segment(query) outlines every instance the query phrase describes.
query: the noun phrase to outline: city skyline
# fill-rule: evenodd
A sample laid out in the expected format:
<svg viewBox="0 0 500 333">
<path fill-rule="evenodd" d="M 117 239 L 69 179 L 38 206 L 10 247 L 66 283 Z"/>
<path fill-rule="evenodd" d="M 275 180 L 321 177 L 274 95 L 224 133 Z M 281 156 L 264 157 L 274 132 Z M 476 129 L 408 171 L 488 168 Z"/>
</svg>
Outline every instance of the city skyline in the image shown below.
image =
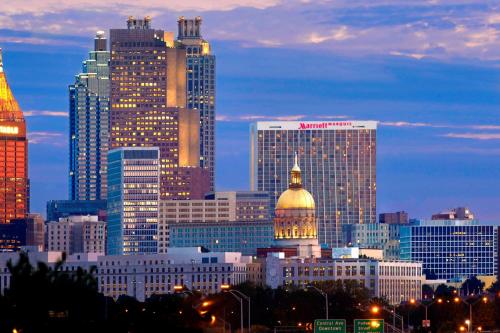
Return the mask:
<svg viewBox="0 0 500 333">
<path fill-rule="evenodd" d="M 215 32 L 220 23 L 213 16 L 200 13 L 204 18 L 204 37 L 210 40 L 218 58 L 219 77 L 218 82 L 218 174 L 223 176 L 217 189 L 248 189 L 248 125 L 251 120 L 280 118 L 317 120 L 329 117 L 359 120 L 379 120 L 378 195 L 379 212 L 391 210 L 407 210 L 411 216 L 424 217 L 448 207 L 467 205 L 476 211 L 480 220 L 491 220 L 499 217 L 492 204 L 497 201 L 498 163 L 498 125 L 495 121 L 494 109 L 498 101 L 495 95 L 494 81 L 497 71 L 490 62 L 490 57 L 481 52 L 479 61 L 457 49 L 447 55 L 408 56 L 363 52 L 363 56 L 351 57 L 326 47 L 336 43 L 334 38 L 329 43 L 319 41 L 306 51 L 290 44 L 273 47 L 257 46 L 223 37 Z M 86 46 L 62 51 L 66 57 L 56 65 L 50 59 L 50 47 L 38 42 L 28 54 L 21 44 L 5 43 L 6 61 L 12 88 L 23 109 L 27 111 L 32 144 L 32 175 L 33 211 L 43 211 L 45 200 L 66 198 L 66 180 L 58 175 L 67 167 L 57 159 L 62 147 L 67 147 L 65 135 L 67 101 L 59 92 L 71 81 L 61 79 L 75 74 L 88 48 L 92 32 L 84 34 L 68 29 L 77 37 L 74 41 Z M 44 94 L 44 100 L 29 98 L 27 91 L 38 84 L 37 77 L 43 76 L 45 70 L 55 72 L 54 78 L 38 92 Z M 35 74 L 30 85 L 22 74 L 29 55 L 36 51 Z M 287 69 L 303 56 L 307 56 L 311 65 L 288 74 Z M 265 69 L 256 73 L 237 65 L 242 62 L 250 62 L 250 67 Z M 12 27 L 4 35 L 17 34 L 20 41 L 27 37 Z M 45 38 L 64 45 L 64 37 L 58 39 L 49 33 Z M 175 31 L 175 17 L 168 19 L 168 30 Z M 283 8 L 275 6 L 262 11 L 283 12 Z M 329 64 L 335 64 L 316 69 L 314 64 Z M 47 176 L 47 169 L 61 171 Z M 404 19 L 418 21 L 418 15 Z M 484 27 L 495 25 L 484 20 Z M 112 23 L 103 30 L 118 26 Z M 115 19 L 123 20 L 124 15 L 118 15 Z M 477 7 L 478 13 L 488 11 Z M 357 38 L 344 39 L 350 43 Z M 425 10 L 430 11 L 433 7 L 429 5 Z M 55 193 L 47 198 L 46 193 Z"/>
</svg>

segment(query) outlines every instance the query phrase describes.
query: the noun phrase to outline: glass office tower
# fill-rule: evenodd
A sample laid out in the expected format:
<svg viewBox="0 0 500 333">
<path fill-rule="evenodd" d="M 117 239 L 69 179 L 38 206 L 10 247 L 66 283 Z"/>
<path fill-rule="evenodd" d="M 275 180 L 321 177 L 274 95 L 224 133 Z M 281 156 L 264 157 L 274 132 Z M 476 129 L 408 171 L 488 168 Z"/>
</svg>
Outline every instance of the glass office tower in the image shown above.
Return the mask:
<svg viewBox="0 0 500 333">
<path fill-rule="evenodd" d="M 186 59 L 187 73 L 186 77 L 187 89 L 187 107 L 198 110 L 200 114 L 200 166 L 205 169 L 208 169 L 210 180 L 210 190 L 214 191 L 215 157 L 215 105 L 216 83 L 215 77 L 216 69 L 216 61 L 215 56 L 212 52 L 209 42 L 203 39 L 201 33 L 201 26 L 202 20 L 200 16 L 193 19 L 187 19 L 181 16 L 178 21 L 178 33 L 177 46 L 186 50 Z"/>
<path fill-rule="evenodd" d="M 147 254 L 158 253 L 158 217 L 160 177 L 159 157 L 160 153 L 158 147 L 124 147 L 108 151 L 108 217 L 107 254 L 112 255 Z"/>
<path fill-rule="evenodd" d="M 454 282 L 474 276 L 496 276 L 497 272 L 498 248 L 498 225 L 480 223 L 476 220 L 412 220 L 412 224 L 400 227 L 400 253 L 401 259 L 422 262 L 424 271 L 429 279 L 443 279 Z"/>
<path fill-rule="evenodd" d="M 106 199 L 106 191 L 107 187 L 106 180 L 108 142 L 109 138 L 109 95 L 110 91 L 109 76 L 109 64 L 110 54 L 107 50 L 107 41 L 103 31 L 98 31 L 94 41 L 94 50 L 89 53 L 89 58 L 83 62 L 82 72 L 76 76 L 74 84 L 69 86 L 70 115 L 70 185 L 69 194 L 71 200 L 97 200 Z"/>
<path fill-rule="evenodd" d="M 299 164 L 302 170 L 303 187 L 312 194 L 316 202 L 316 215 L 318 226 L 318 238 L 320 243 L 333 247 L 342 245 L 342 225 L 360 223 L 376 223 L 376 121 L 306 121 L 304 122 L 258 122 L 251 125 L 251 174 L 250 181 L 252 190 L 267 191 L 271 194 L 271 211 L 273 211 L 279 195 L 288 188 L 288 178 L 294 157 L 294 152 L 298 153 Z"/>
<path fill-rule="evenodd" d="M 10 223 L 14 219 L 24 219 L 29 210 L 28 169 L 28 144 L 26 136 L 26 127 L 23 114 L 7 82 L 3 67 L 2 51 L 0 48 L 0 224 Z"/>
</svg>

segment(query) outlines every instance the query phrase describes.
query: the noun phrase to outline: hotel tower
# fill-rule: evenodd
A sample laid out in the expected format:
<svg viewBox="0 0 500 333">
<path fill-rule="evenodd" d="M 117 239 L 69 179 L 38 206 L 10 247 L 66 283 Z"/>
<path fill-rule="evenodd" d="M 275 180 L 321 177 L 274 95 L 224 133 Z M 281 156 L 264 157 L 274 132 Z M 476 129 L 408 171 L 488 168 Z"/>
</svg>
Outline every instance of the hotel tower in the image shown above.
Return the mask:
<svg viewBox="0 0 500 333">
<path fill-rule="evenodd" d="M 271 194 L 271 210 L 277 204 L 280 194 L 288 188 L 288 176 L 291 171 L 289 166 L 294 165 L 294 152 L 298 152 L 298 164 L 302 170 L 301 175 L 302 185 L 311 193 L 315 200 L 315 215 L 317 222 L 319 243 L 334 247 L 342 245 L 342 225 L 361 223 L 376 223 L 376 121 L 305 121 L 303 122 L 257 122 L 251 126 L 251 174 L 250 181 L 252 190 L 267 191 Z"/>
<path fill-rule="evenodd" d="M 0 224 L 10 223 L 14 219 L 21 219 L 25 218 L 28 211 L 28 170 L 27 151 L 28 147 L 26 135 L 26 126 L 22 111 L 13 95 L 7 82 L 3 67 L 2 52 L 0 48 L 0 184 Z"/>
</svg>

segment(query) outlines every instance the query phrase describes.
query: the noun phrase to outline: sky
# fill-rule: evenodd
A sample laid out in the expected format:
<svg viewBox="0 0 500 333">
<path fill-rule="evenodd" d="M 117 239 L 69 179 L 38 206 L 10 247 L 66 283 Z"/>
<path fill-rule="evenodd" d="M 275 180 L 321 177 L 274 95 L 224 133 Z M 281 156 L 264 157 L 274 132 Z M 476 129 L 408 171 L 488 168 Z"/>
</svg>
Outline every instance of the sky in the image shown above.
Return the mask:
<svg viewBox="0 0 500 333">
<path fill-rule="evenodd" d="M 375 120 L 379 122 L 377 137 L 377 210 L 381 212 L 405 210 L 413 217 L 428 218 L 431 214 L 457 206 L 467 206 L 483 221 L 500 221 L 500 13 L 499 1 L 473 0 L 230 0 L 152 0 L 148 1 L 126 0 L 2 0 L 0 4 L 0 45 L 4 50 L 5 69 L 11 87 L 27 118 L 30 144 L 31 211 L 44 213 L 46 200 L 66 199 L 68 191 L 68 89 L 92 45 L 95 31 L 124 27 L 127 16 L 151 15 L 153 28 L 175 31 L 178 16 L 203 16 L 202 35 L 210 41 L 217 58 L 217 190 L 249 189 L 249 123 L 259 120 L 313 120 L 330 119 Z"/>
</svg>

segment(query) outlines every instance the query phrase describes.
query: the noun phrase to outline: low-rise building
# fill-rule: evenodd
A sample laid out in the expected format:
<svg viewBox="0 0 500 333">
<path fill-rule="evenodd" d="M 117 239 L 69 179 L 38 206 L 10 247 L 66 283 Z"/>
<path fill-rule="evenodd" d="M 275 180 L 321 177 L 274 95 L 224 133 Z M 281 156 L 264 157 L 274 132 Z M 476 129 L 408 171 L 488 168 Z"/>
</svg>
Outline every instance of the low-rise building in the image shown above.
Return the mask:
<svg viewBox="0 0 500 333">
<path fill-rule="evenodd" d="M 399 304 L 410 299 L 421 299 L 422 282 L 426 279 L 422 271 L 422 264 L 415 262 L 387 260 L 363 259 L 332 259 L 328 260 L 315 258 L 286 258 L 271 253 L 265 260 L 266 270 L 265 283 L 272 288 L 291 286 L 303 288 L 311 283 L 329 281 L 355 281 L 361 286 L 368 289 L 372 297 L 385 298 L 390 304 Z"/>
<path fill-rule="evenodd" d="M 80 267 L 88 271 L 93 267 L 98 268 L 95 272 L 98 284 L 98 290 L 107 296 L 117 298 L 122 295 L 128 295 L 142 301 L 155 294 L 175 293 L 175 286 L 182 286 L 187 289 L 199 291 L 204 294 L 216 293 L 221 291 L 221 285 L 236 285 L 248 280 L 247 265 L 251 264 L 251 258 L 235 252 L 208 252 L 200 248 L 171 248 L 167 254 L 135 255 L 121 255 L 99 256 L 95 254 L 77 254 L 69 255 L 61 268 L 67 271 L 75 271 Z M 7 264 L 10 259 L 15 263 L 19 257 L 19 253 L 0 253 L 0 293 L 10 286 L 10 273 L 7 268 Z M 56 251 L 43 252 L 27 251 L 30 261 L 35 266 L 39 261 L 53 267 L 62 257 L 64 252 Z M 258 269 L 254 267 L 252 276 L 256 275 L 255 279 L 259 278 Z"/>
</svg>

